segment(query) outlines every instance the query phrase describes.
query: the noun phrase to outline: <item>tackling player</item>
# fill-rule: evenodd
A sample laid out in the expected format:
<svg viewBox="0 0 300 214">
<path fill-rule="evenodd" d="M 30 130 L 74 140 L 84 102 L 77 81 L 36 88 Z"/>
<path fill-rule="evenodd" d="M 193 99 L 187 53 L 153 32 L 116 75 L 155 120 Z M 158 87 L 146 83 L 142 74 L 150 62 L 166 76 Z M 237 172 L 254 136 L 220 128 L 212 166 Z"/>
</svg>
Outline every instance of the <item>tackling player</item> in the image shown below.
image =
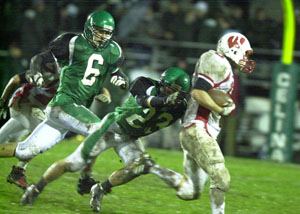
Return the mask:
<svg viewBox="0 0 300 214">
<path fill-rule="evenodd" d="M 151 134 L 164 128 L 172 124 L 184 115 L 186 107 L 186 101 L 185 96 L 188 92 L 190 87 L 190 77 L 181 69 L 173 67 L 166 70 L 162 75 L 160 81 L 156 81 L 145 77 L 139 77 L 132 83 L 130 89 L 131 95 L 125 103 L 121 106 L 116 108 L 115 112 L 107 114 L 102 121 L 102 126 L 92 134 L 88 136 L 84 142 L 79 146 L 75 152 L 68 157 L 55 163 L 46 171 L 41 179 L 36 185 L 32 185 L 27 188 L 21 200 L 22 204 L 32 204 L 35 199 L 47 184 L 58 178 L 66 172 L 74 172 L 83 168 L 100 153 L 109 148 L 113 147 L 114 149 L 124 162 L 126 167 L 118 170 L 111 175 L 107 180 L 100 185 L 97 184 L 93 189 L 93 199 L 91 203 L 92 208 L 96 211 L 100 210 L 100 203 L 104 193 L 108 193 L 112 187 L 124 184 L 128 182 L 142 174 L 147 174 L 150 167 L 156 169 L 151 172 L 161 177 L 175 174 L 179 177 L 183 178 L 183 176 L 177 173 L 159 166 L 152 161 L 149 155 L 145 153 L 139 142 L 139 138 Z M 92 185 L 84 187 L 79 180 L 78 187 L 79 194 L 89 193 Z M 165 179 L 172 180 L 172 178 L 166 178 Z"/>
<path fill-rule="evenodd" d="M 46 108 L 46 114 L 47 118 L 39 125 L 25 141 L 18 143 L 9 143 L 4 145 L 0 145 L 0 157 L 16 157 L 22 161 L 27 162 L 39 154 L 51 148 L 63 139 L 68 130 L 86 136 L 91 133 L 99 127 L 101 121 L 96 115 L 86 108 L 91 103 L 93 99 L 99 92 L 108 74 L 111 74 L 111 83 L 122 88 L 126 88 L 128 84 L 128 79 L 119 68 L 123 60 L 122 51 L 119 45 L 111 39 L 114 31 L 115 25 L 113 17 L 107 11 L 95 11 L 89 15 L 85 23 L 83 34 L 78 35 L 71 33 L 62 34 L 51 43 L 48 51 L 40 55 L 36 60 L 38 61 L 48 57 L 53 59 L 62 67 L 60 75 L 59 87 L 55 95 Z M 12 180 L 18 179 L 14 175 L 14 169 L 11 173 Z M 91 174 L 89 170 L 84 173 Z M 25 175 L 23 174 L 23 180 L 25 180 Z"/>
</svg>

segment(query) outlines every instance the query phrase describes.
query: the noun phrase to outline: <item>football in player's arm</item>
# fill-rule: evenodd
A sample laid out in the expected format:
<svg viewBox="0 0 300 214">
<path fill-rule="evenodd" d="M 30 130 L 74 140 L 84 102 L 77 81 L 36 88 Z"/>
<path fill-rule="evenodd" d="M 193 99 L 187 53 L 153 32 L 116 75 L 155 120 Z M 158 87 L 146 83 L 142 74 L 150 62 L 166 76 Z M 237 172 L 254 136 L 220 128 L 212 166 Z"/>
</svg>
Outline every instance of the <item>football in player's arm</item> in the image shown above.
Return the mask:
<svg viewBox="0 0 300 214">
<path fill-rule="evenodd" d="M 54 96 L 47 106 L 46 110 L 46 118 L 32 133 L 25 141 L 17 143 L 9 143 L 1 146 L 0 157 L 16 157 L 20 160 L 26 163 L 37 155 L 51 148 L 63 139 L 67 131 L 72 131 L 85 136 L 89 135 L 100 126 L 101 120 L 94 114 L 87 107 L 102 88 L 103 83 L 109 74 L 111 77 L 111 83 L 126 90 L 128 83 L 128 79 L 120 69 L 123 60 L 122 51 L 120 47 L 112 38 L 115 26 L 113 17 L 107 11 L 95 11 L 88 16 L 82 34 L 64 33 L 51 42 L 49 46 L 49 50 L 34 57 L 31 63 L 31 67 L 34 67 L 33 73 L 28 73 L 28 79 L 37 83 L 45 83 L 40 78 L 39 74 L 42 70 L 41 62 L 54 60 L 56 65 L 61 68 L 59 82 L 59 86 Z M 18 183 L 20 176 L 26 181 L 24 171 L 13 168 L 10 175 L 11 181 L 24 188 L 25 186 Z M 90 174 L 91 169 L 87 168 L 85 173 Z"/>
</svg>

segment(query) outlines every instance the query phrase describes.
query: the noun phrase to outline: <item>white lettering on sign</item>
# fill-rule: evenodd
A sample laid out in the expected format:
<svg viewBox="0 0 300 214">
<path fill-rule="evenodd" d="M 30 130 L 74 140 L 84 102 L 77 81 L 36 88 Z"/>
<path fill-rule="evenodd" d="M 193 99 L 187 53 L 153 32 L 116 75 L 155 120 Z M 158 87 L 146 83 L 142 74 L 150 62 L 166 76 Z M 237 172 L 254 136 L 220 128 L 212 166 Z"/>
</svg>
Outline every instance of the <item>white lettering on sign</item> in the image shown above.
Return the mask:
<svg viewBox="0 0 300 214">
<path fill-rule="evenodd" d="M 283 149 L 281 148 L 285 148 L 287 140 L 287 138 L 285 134 L 283 133 L 278 133 L 274 132 L 276 133 L 272 133 L 271 138 L 271 147 Z"/>
<path fill-rule="evenodd" d="M 276 82 L 275 90 L 275 97 L 274 95 L 275 100 L 273 116 L 274 129 L 272 133 L 270 138 L 271 142 L 270 144 L 271 150 L 271 159 L 274 160 L 282 162 L 284 160 L 285 154 L 284 156 L 285 149 L 287 146 L 287 134 L 283 132 L 283 128 L 284 128 L 283 124 L 286 117 L 287 112 L 285 110 L 285 106 L 288 102 L 288 95 L 289 89 L 291 82 L 291 78 L 290 74 L 285 72 L 280 72 L 282 73 L 279 73 L 275 82 Z"/>
<path fill-rule="evenodd" d="M 278 86 L 281 87 L 288 88 L 290 85 L 290 81 L 291 77 L 289 73 L 287 73 L 283 72 L 285 73 L 280 73 L 277 77 L 277 81 L 276 81 Z"/>
</svg>

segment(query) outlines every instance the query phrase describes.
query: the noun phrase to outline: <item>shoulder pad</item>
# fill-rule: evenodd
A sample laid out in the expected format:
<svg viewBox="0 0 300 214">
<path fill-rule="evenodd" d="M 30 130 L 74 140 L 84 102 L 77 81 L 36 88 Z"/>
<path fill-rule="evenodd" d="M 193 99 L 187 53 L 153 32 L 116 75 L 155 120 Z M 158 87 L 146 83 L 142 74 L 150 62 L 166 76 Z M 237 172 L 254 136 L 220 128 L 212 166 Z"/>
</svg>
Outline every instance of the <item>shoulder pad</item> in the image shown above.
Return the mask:
<svg viewBox="0 0 300 214">
<path fill-rule="evenodd" d="M 108 48 L 110 49 L 108 50 L 110 54 L 108 63 L 115 66 L 115 67 L 119 67 L 123 62 L 124 58 L 121 47 L 118 44 L 118 43 L 112 40 L 109 44 Z"/>
<path fill-rule="evenodd" d="M 65 32 L 67 33 L 63 33 L 58 36 L 53 40 L 49 43 L 50 48 L 54 43 L 59 42 L 69 42 L 71 39 L 72 38 L 75 36 L 79 35 L 78 34 L 72 33 Z"/>
<path fill-rule="evenodd" d="M 231 66 L 227 59 L 223 56 L 219 54 L 215 51 L 214 50 L 210 50 L 201 55 L 201 56 L 197 64 L 196 72 L 199 74 L 203 74 L 208 77 L 212 79 L 215 83 L 219 82 L 226 78 L 231 70 L 232 72 Z"/>
<path fill-rule="evenodd" d="M 122 54 L 122 50 L 119 44 L 113 40 L 112 40 L 109 45 L 111 53 L 114 55 L 116 55 L 121 56 Z"/>
</svg>

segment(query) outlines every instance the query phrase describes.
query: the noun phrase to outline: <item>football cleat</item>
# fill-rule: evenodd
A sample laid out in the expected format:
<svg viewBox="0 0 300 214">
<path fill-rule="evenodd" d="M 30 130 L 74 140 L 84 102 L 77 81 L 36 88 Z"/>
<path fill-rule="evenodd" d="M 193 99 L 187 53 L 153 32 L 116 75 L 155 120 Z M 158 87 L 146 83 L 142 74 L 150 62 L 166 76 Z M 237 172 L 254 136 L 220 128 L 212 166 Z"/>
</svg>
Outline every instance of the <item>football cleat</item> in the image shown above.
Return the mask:
<svg viewBox="0 0 300 214">
<path fill-rule="evenodd" d="M 11 173 L 9 174 L 7 178 L 7 182 L 14 184 L 23 189 L 25 189 L 27 188 L 29 184 L 27 182 L 25 174 L 25 169 L 21 168 L 22 167 L 13 166 L 12 169 Z"/>
<path fill-rule="evenodd" d="M 82 179 L 81 178 L 78 180 L 77 187 L 77 191 L 80 195 L 89 194 L 91 190 L 91 187 L 96 184 L 99 182 L 97 182 L 91 177 L 87 177 Z"/>
<path fill-rule="evenodd" d="M 105 193 L 105 192 L 102 187 L 102 186 L 98 184 L 94 184 L 96 185 L 93 185 L 90 192 L 91 194 L 90 207 L 94 210 L 92 211 L 99 212 L 100 212 L 101 208 L 101 202 L 103 197 Z"/>
<path fill-rule="evenodd" d="M 27 187 L 21 199 L 21 204 L 24 205 L 32 205 L 34 201 L 37 197 L 40 192 L 33 183 L 32 185 L 31 183 L 31 185 Z"/>
</svg>

